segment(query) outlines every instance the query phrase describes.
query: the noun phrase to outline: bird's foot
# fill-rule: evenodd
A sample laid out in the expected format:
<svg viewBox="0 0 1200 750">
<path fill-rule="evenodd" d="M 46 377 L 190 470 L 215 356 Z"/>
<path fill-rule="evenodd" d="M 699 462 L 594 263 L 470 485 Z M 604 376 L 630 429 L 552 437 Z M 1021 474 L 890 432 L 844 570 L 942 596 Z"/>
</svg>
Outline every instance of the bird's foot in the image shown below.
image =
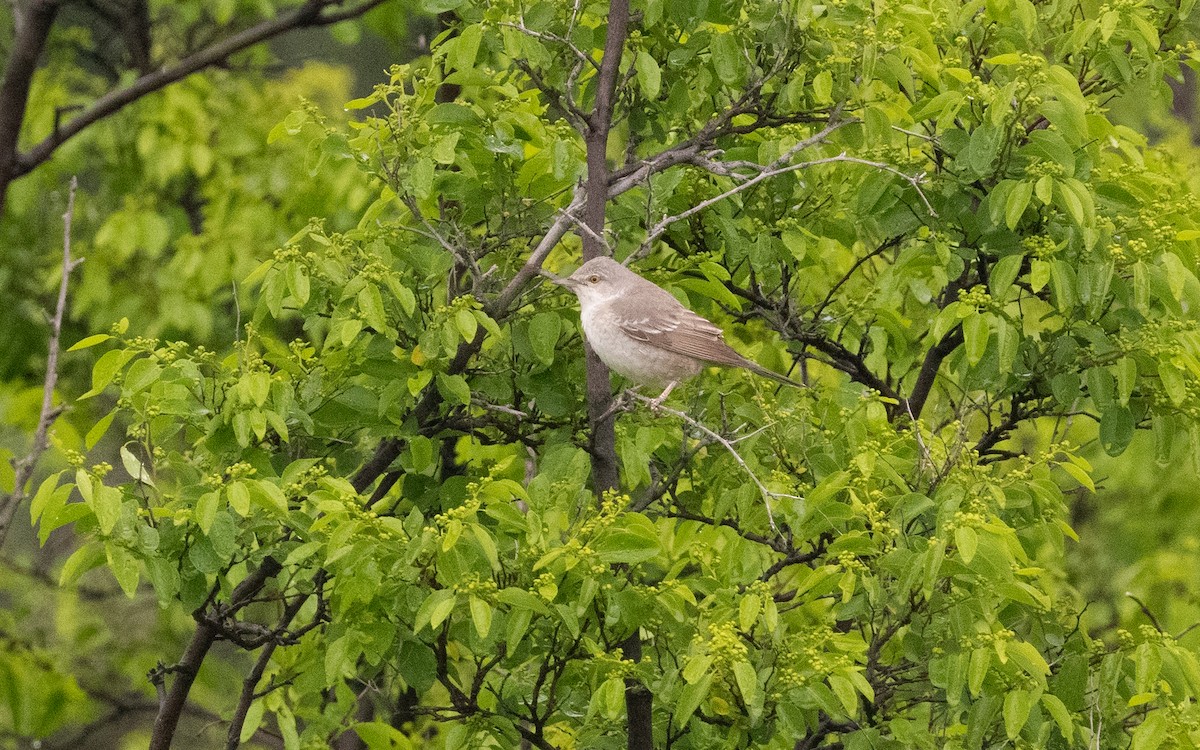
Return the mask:
<svg viewBox="0 0 1200 750">
<path fill-rule="evenodd" d="M 677 384 L 677 381 L 671 381 L 660 395 L 648 401 L 647 403 L 651 411 L 658 412 L 662 404 L 665 401 Z"/>
</svg>

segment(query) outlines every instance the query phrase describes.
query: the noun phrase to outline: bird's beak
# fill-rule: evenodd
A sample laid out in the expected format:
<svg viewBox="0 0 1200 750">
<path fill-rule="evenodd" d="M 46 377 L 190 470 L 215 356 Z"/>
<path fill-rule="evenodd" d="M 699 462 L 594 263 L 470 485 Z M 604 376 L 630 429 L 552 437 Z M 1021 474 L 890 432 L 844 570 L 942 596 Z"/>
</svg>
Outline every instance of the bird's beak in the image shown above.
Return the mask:
<svg viewBox="0 0 1200 750">
<path fill-rule="evenodd" d="M 544 269 L 540 269 L 539 273 L 552 283 L 570 289 L 574 289 L 576 285 L 575 280 L 569 277 L 560 277 Z"/>
</svg>

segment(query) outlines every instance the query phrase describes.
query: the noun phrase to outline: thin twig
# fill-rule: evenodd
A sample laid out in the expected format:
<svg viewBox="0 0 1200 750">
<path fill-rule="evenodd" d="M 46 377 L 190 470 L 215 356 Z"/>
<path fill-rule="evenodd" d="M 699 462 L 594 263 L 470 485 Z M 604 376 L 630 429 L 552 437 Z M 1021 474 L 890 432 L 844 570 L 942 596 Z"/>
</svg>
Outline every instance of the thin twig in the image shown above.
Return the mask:
<svg viewBox="0 0 1200 750">
<path fill-rule="evenodd" d="M 1131 592 L 1126 591 L 1125 596 L 1135 602 L 1151 623 L 1157 632 L 1162 633 L 1166 632 L 1162 628 L 1157 618 L 1145 603 L 1139 598 Z"/>
<path fill-rule="evenodd" d="M 78 178 L 72 177 L 69 188 L 67 207 L 63 215 L 64 235 L 62 271 L 55 313 L 52 319 L 42 403 L 37 426 L 30 452 L 23 458 L 11 461 L 15 471 L 13 491 L 0 505 L 0 544 L 2 544 L 17 509 L 24 497 L 24 488 L 41 456 L 48 447 L 48 431 L 63 408 L 53 406 L 53 398 L 58 376 L 57 370 L 62 326 L 66 309 L 68 285 L 70 274 L 83 260 L 73 259 L 71 253 L 71 231 Z"/>
<path fill-rule="evenodd" d="M 560 212 L 553 223 L 522 267 L 514 276 L 509 283 L 487 307 L 488 314 L 494 318 L 507 315 L 509 305 L 515 300 L 526 283 L 538 274 L 545 259 L 573 224 L 578 222 L 574 214 L 584 203 L 584 190 L 577 188 L 570 204 Z"/>
<path fill-rule="evenodd" d="M 706 156 L 697 156 L 690 160 L 695 165 L 705 167 L 708 171 L 743 180 L 722 193 L 699 203 L 678 214 L 665 217 L 650 229 L 638 250 L 626 259 L 626 263 L 648 253 L 652 242 L 662 235 L 670 225 L 689 218 L 711 206 L 776 176 L 821 165 L 841 162 L 865 165 L 900 176 L 915 189 L 931 216 L 936 217 L 936 213 L 920 185 L 925 174 L 909 175 L 887 164 L 849 156 L 844 152 L 839 155 L 779 166 L 774 165 L 789 161 L 798 151 L 822 140 L 835 128 L 845 123 L 835 123 L 827 126 L 824 130 L 799 144 L 771 165 L 766 166 L 740 162 L 732 165 L 713 161 Z M 757 168 L 757 173 L 749 177 L 735 173 L 734 168 Z"/>
<path fill-rule="evenodd" d="M 522 16 L 520 23 L 500 22 L 498 26 L 514 29 L 532 38 L 565 46 L 572 54 L 582 62 L 589 65 L 598 72 L 602 66 L 592 57 L 580 49 L 568 39 L 552 33 L 533 30 L 527 27 Z"/>
<path fill-rule="evenodd" d="M 698 430 L 724 447 L 758 488 L 764 500 L 764 504 L 771 529 L 779 535 L 780 532 L 775 522 L 770 503 L 772 499 L 780 498 L 791 499 L 803 499 L 799 496 L 771 491 L 753 472 L 734 446 L 734 442 L 714 431 L 685 413 L 665 406 L 655 404 L 653 399 L 631 390 L 626 392 L 628 397 L 642 402 L 658 411 L 666 412 Z M 758 433 L 760 430 L 738 439 L 739 441 Z"/>
</svg>

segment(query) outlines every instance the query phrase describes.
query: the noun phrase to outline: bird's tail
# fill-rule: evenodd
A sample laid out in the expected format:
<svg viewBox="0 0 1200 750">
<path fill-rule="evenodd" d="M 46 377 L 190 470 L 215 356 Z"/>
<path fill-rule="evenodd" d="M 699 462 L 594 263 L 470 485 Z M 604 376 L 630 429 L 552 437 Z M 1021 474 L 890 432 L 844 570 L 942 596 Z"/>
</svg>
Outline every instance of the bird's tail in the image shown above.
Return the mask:
<svg viewBox="0 0 1200 750">
<path fill-rule="evenodd" d="M 804 388 L 808 387 L 806 384 L 799 382 L 779 373 L 770 370 L 752 361 L 746 360 L 745 367 L 751 371 L 758 375 L 775 381 L 782 384 L 800 388 Z"/>
</svg>

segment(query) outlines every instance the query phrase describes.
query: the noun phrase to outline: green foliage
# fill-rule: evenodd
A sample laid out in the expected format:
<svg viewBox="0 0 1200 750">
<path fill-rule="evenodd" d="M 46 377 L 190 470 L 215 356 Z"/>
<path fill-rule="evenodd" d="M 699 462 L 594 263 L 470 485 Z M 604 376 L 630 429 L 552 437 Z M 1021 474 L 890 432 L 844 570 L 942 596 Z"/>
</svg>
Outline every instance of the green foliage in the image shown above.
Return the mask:
<svg viewBox="0 0 1200 750">
<path fill-rule="evenodd" d="M 590 59 L 605 45 L 604 6 L 451 4 L 463 22 L 437 40 L 429 59 L 392 69 L 389 81 L 350 105 L 363 120 L 329 127 L 307 110 L 286 117 L 272 137 L 304 135 L 324 191 L 350 197 L 356 220 L 321 212 L 248 275 L 256 302 L 231 349 L 115 333 L 79 342 L 101 348 L 85 398 L 116 396 L 116 408 L 85 435 L 86 448 L 115 439 L 123 473 L 77 453 L 36 492 L 31 513 L 42 537 L 66 526 L 86 540 L 62 567 L 63 582 L 94 579 L 102 566 L 131 597 L 147 582 L 165 609 L 192 613 L 247 649 L 278 639 L 240 737 L 270 722 L 290 747 L 320 746 L 351 730 L 370 747 L 623 747 L 627 685 L 650 690 L 657 743 L 679 748 L 1188 747 L 1195 743 L 1200 666 L 1192 646 L 1153 626 L 1117 635 L 1080 627 L 1085 600 L 1066 579 L 1066 547 L 1074 541 L 1067 493 L 1096 488 L 1072 421 L 1091 420 L 1104 452 L 1119 457 L 1142 428 L 1154 432 L 1162 464 L 1200 454 L 1197 203 L 1174 157 L 1106 118 L 1104 102 L 1135 80 L 1159 81 L 1186 57 L 1186 5 L 982 3 L 644 2 L 623 55 L 609 207 L 610 246 L 705 315 L 731 324 L 733 344 L 766 366 L 801 365 L 813 388 L 773 390 L 744 372 L 707 372 L 675 398 L 729 445 L 666 412 L 626 411 L 616 425 L 623 490 L 597 499 L 590 493 L 581 347 L 570 299 L 550 291 L 514 295 L 513 279 L 544 235 L 578 207 L 573 190 L 587 174 L 582 135 L 599 80 Z M 171 232 L 132 201 L 108 218 L 95 242 L 136 243 L 153 258 Z M 277 564 L 263 603 L 233 602 L 238 585 Z M 572 264 L 577 240 L 564 239 L 546 261 L 552 269 Z M 157 170 L 199 169 L 191 150 Z M 641 657 L 623 651 L 631 632 L 641 634 Z M 264 231 L 244 238 L 259 249 L 273 245 Z M 168 115 L 142 142 L 172 131 Z M 359 692 L 374 718 L 357 722 Z"/>
</svg>

